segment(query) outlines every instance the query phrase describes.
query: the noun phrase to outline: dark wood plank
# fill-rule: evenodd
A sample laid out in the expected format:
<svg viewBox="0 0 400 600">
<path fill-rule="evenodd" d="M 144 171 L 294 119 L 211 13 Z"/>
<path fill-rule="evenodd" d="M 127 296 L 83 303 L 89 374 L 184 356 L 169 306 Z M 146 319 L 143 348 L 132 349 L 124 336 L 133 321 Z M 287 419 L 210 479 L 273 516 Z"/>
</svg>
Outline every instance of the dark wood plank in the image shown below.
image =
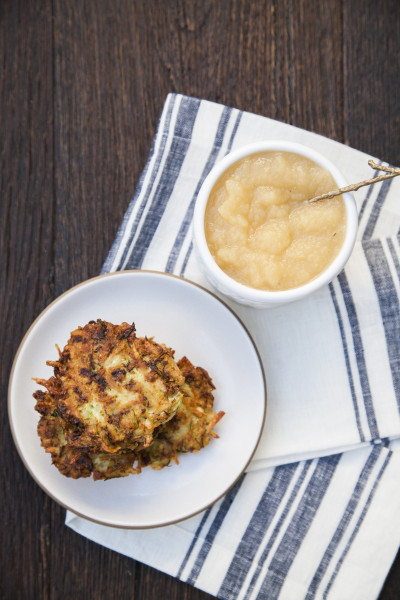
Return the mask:
<svg viewBox="0 0 400 600">
<path fill-rule="evenodd" d="M 55 98 L 55 186 L 56 220 L 55 269 L 56 291 L 60 293 L 76 283 L 98 274 L 134 188 L 149 148 L 150 134 L 142 129 L 149 125 L 138 119 L 135 94 L 136 76 L 134 71 L 135 63 L 130 61 L 134 54 L 130 44 L 130 21 L 133 17 L 133 5 L 128 3 L 103 3 L 100 11 L 97 2 L 54 2 Z"/>
<path fill-rule="evenodd" d="M 380 2 L 357 0 L 357 2 L 343 2 L 344 88 L 344 116 L 345 120 L 344 141 L 352 146 L 396 165 L 400 165 L 400 117 L 399 94 L 400 57 L 399 46 L 400 24 L 400 4 L 395 0 L 387 0 Z"/>
<path fill-rule="evenodd" d="M 159 572 L 155 575 L 155 570 L 147 566 L 143 565 L 141 570 L 140 593 L 140 600 L 155 599 L 159 599 L 164 598 L 170 600 L 213 600 L 215 597 L 167 575 Z"/>
<path fill-rule="evenodd" d="M 288 80 L 290 115 L 290 123 L 338 141 L 343 141 L 343 76 L 342 72 L 343 58 L 342 37 L 341 39 L 342 20 L 339 2 L 307 0 L 300 2 L 289 2 L 284 14 L 287 24 L 289 38 L 288 49 L 289 59 L 287 68 L 289 81 Z"/>
<path fill-rule="evenodd" d="M 53 247 L 53 200 L 52 71 L 53 59 L 51 9 L 51 2 L 29 3 L 17 1 L 0 3 L 1 23 L 0 52 L 2 57 L 0 83 L 0 94 L 2 122 L 1 151 L 0 254 L 0 363 L 1 401 L 0 438 L 2 462 L 1 494 L 2 530 L 0 549 L 0 594 L 2 598 L 47 598 L 49 557 L 50 500 L 34 482 L 22 464 L 12 441 L 7 416 L 7 386 L 12 360 L 23 334 L 40 311 L 54 296 L 54 281 L 52 265 Z"/>
<path fill-rule="evenodd" d="M 109 550 L 86 539 L 65 526 L 65 511 L 54 504 L 51 523 L 50 545 L 52 550 L 51 561 L 48 571 L 48 577 L 51 599 L 59 599 L 72 598 L 77 600 L 98 599 L 140 598 L 139 591 L 141 565 L 129 558 Z"/>
</svg>

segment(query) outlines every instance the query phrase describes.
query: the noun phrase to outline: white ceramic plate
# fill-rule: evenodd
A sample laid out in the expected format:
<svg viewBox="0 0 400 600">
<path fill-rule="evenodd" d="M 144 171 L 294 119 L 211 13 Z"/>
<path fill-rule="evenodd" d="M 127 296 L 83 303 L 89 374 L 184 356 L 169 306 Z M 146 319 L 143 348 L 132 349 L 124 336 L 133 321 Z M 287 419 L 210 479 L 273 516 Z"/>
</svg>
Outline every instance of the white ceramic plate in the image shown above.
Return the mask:
<svg viewBox="0 0 400 600">
<path fill-rule="evenodd" d="M 216 297 L 201 287 L 175 276 L 149 271 L 124 271 L 94 278 L 71 289 L 49 305 L 28 330 L 15 357 L 9 385 L 9 416 L 15 443 L 22 459 L 34 479 L 54 500 L 77 514 L 94 521 L 116 527 L 139 528 L 160 526 L 187 518 L 206 508 L 227 492 L 245 470 L 255 451 L 263 428 L 266 404 L 266 393 L 264 375 L 257 351 L 246 329 L 230 309 Z M 113 480 L 95 482 L 90 478 L 75 480 L 62 476 L 51 463 L 51 457 L 41 446 L 36 431 L 39 415 L 34 409 L 33 393 L 38 387 L 31 377 L 47 378 L 52 375 L 52 369 L 46 366 L 46 360 L 54 360 L 58 356 L 55 344 L 62 348 L 75 328 L 97 318 L 116 323 L 135 322 L 138 336 L 148 336 L 175 349 L 176 361 L 186 354 L 192 363 L 207 369 L 215 384 L 215 411 L 223 410 L 226 414 L 216 427 L 220 438 L 211 440 L 208 446 L 196 454 L 181 455 L 179 465 L 174 464 L 158 472 L 146 467 L 141 474 Z"/>
</svg>

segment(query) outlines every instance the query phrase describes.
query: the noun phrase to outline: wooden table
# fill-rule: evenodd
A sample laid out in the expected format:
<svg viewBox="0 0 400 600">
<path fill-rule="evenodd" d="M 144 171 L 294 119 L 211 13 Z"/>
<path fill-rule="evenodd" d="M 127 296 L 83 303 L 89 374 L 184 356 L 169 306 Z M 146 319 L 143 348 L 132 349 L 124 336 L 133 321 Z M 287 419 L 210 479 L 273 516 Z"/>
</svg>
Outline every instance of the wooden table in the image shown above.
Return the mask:
<svg viewBox="0 0 400 600">
<path fill-rule="evenodd" d="M 7 384 L 13 357 L 26 329 L 47 304 L 71 286 L 98 273 L 143 169 L 166 95 L 173 91 L 213 100 L 299 126 L 348 144 L 396 165 L 400 165 L 400 100 L 399 96 L 400 6 L 397 0 L 43 0 L 4 0 L 0 3 L 1 53 L 1 136 L 0 271 L 1 407 L 0 437 L 2 446 L 0 595 L 2 599 L 73 599 L 205 600 L 208 595 L 84 539 L 64 526 L 65 511 L 42 492 L 23 466 L 12 441 L 7 418 Z M 380 600 L 400 598 L 400 554 L 391 569 Z"/>
</svg>

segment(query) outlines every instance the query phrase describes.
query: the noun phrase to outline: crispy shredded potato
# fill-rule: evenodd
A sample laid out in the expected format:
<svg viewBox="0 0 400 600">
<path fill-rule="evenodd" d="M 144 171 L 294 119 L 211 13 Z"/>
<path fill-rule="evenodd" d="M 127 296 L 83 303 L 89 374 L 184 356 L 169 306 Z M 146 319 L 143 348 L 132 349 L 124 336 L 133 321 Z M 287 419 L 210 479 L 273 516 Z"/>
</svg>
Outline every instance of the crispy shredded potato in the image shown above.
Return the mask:
<svg viewBox="0 0 400 600">
<path fill-rule="evenodd" d="M 211 437 L 218 437 L 212 429 L 225 413 L 212 411 L 214 386 L 208 373 L 200 367 L 194 367 L 186 357 L 175 363 L 173 350 L 150 339 L 136 337 L 134 325 L 114 325 L 98 319 L 73 332 L 58 361 L 46 363 L 54 368 L 54 376 L 47 380 L 34 379 L 47 390 L 34 392 L 35 408 L 41 415 L 37 430 L 43 447 L 51 454 L 53 463 L 64 476 L 76 478 L 93 476 L 94 480 L 115 478 L 139 473 L 145 465 L 159 470 L 172 462 L 178 463 L 178 454 L 184 452 L 197 452 L 209 443 Z"/>
</svg>

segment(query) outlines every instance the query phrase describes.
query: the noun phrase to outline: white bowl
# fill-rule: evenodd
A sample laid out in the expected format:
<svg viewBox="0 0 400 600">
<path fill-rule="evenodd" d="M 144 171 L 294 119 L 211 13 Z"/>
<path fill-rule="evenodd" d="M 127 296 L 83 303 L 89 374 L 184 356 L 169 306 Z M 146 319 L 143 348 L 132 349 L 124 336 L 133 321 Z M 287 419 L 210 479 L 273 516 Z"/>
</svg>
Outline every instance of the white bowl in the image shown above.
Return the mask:
<svg viewBox="0 0 400 600">
<path fill-rule="evenodd" d="M 355 201 L 352 195 L 348 193 L 342 195 L 346 210 L 347 222 L 345 238 L 341 249 L 335 259 L 319 276 L 299 287 L 282 291 L 266 291 L 253 288 L 240 283 L 229 276 L 217 265 L 210 251 L 205 237 L 204 222 L 205 211 L 209 196 L 216 182 L 227 169 L 239 160 L 246 156 L 265 151 L 284 151 L 298 154 L 308 158 L 325 168 L 330 172 L 339 188 L 344 187 L 348 184 L 336 166 L 320 153 L 311 148 L 294 142 L 286 141 L 269 140 L 247 145 L 230 153 L 214 166 L 205 180 L 199 192 L 195 206 L 193 222 L 194 247 L 200 266 L 210 283 L 221 293 L 239 303 L 258 308 L 267 308 L 285 304 L 300 300 L 331 282 L 342 270 L 350 256 L 356 239 L 358 224 L 358 215 Z"/>
</svg>

